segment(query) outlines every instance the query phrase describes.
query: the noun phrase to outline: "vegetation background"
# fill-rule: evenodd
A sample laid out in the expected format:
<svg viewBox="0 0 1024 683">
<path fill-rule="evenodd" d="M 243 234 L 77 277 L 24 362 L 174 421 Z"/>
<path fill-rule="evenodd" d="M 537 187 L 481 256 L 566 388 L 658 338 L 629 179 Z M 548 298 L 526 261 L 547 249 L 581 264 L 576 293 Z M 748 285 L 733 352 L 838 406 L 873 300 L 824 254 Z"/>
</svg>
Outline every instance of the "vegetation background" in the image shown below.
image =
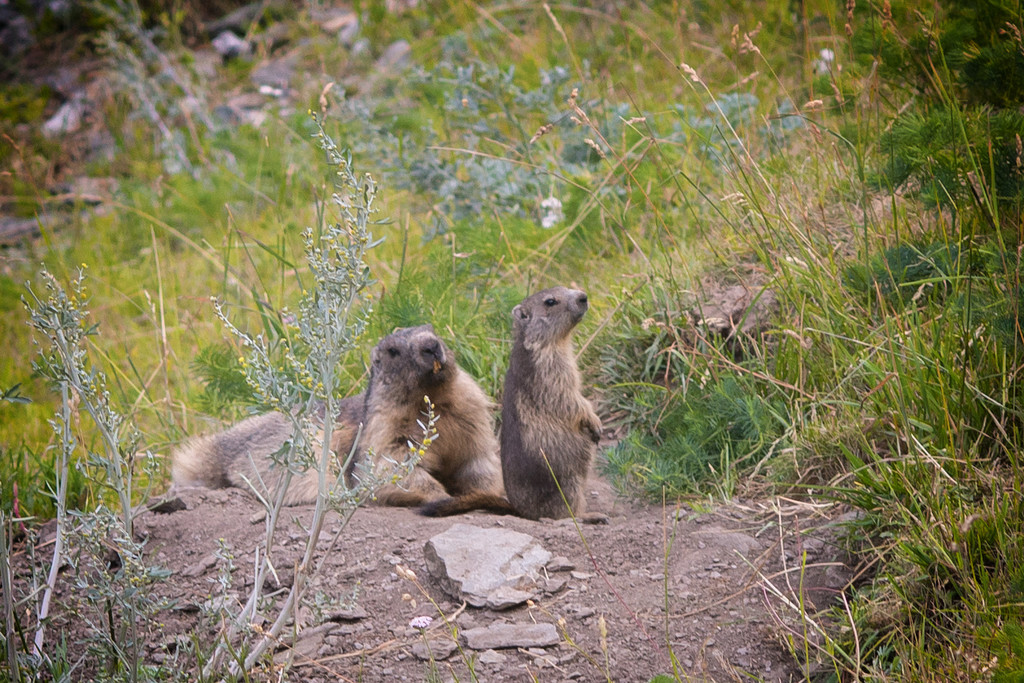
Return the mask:
<svg viewBox="0 0 1024 683">
<path fill-rule="evenodd" d="M 1024 187 L 1024 16 L 1014 0 L 677 2 L 564 4 L 520 3 L 356 2 L 356 25 L 325 31 L 321 3 L 259 3 L 245 25 L 251 53 L 211 62 L 206 26 L 234 3 L 97 1 L 89 4 L 13 2 L 3 12 L 30 22 L 32 43 L 0 68 L 0 197 L 6 227 L 31 218 L 39 236 L 10 240 L 0 253 L 0 483 L 4 519 L 52 516 L 58 450 L 49 422 L 62 402 L 42 371 L 32 372 L 37 349 L 22 298 L 41 287 L 41 266 L 69 287 L 84 272 L 78 301 L 89 310 L 88 358 L 106 375 L 109 399 L 140 432 L 139 450 L 165 455 L 180 440 L 262 407 L 241 373 L 242 349 L 225 332 L 210 297 L 222 299 L 238 325 L 282 346 L 304 287 L 301 231 L 318 223 L 318 203 L 328 191 L 310 110 L 323 115 L 326 129 L 379 184 L 380 244 L 368 257 L 376 282 L 363 350 L 393 327 L 432 322 L 491 396 L 499 396 L 509 347 L 509 311 L 527 292 L 556 283 L 586 288 L 594 305 L 581 333 L 581 362 L 605 420 L 621 437 L 602 465 L 624 493 L 664 500 L 786 495 L 833 501 L 859 510 L 849 539 L 865 570 L 835 619 L 833 676 L 851 680 L 1024 680 L 1024 468 L 1022 445 L 1021 211 Z M 89 64 L 88 116 L 78 131 L 46 131 L 67 100 L 43 71 L 68 60 Z M 71 415 L 81 463 L 69 471 L 68 507 L 85 510 L 110 494 L 86 463 L 102 434 Z M 743 286 L 774 315 L 717 327 L 702 312 L 733 284 Z M 269 61 L 299 74 L 284 89 L 257 89 L 252 78 Z M 365 353 L 347 356 L 337 391 L 357 392 L 365 380 Z M 137 473 L 137 492 L 167 481 L 163 467 Z M 241 118 L 228 99 L 245 93 L 263 98 Z"/>
</svg>

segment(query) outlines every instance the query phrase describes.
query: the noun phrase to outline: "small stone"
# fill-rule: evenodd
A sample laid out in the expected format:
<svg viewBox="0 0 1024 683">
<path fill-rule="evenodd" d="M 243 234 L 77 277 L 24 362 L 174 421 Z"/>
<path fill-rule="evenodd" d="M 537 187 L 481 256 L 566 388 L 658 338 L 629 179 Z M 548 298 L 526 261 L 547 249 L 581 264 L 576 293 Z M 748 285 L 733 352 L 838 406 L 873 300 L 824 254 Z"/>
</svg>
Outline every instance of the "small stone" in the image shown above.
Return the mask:
<svg viewBox="0 0 1024 683">
<path fill-rule="evenodd" d="M 198 577 L 217 564 L 218 558 L 213 554 L 209 554 L 196 563 L 183 570 L 180 574 L 186 577 Z"/>
<path fill-rule="evenodd" d="M 412 651 L 413 655 L 418 659 L 422 661 L 428 661 L 432 659 L 439 661 L 447 659 L 457 648 L 456 643 L 448 636 L 428 636 L 429 647 L 422 639 L 413 644 Z"/>
<path fill-rule="evenodd" d="M 505 663 L 509 658 L 493 649 L 488 649 L 480 653 L 477 658 L 477 661 L 484 664 L 497 665 Z"/>
<path fill-rule="evenodd" d="M 186 504 L 178 497 L 164 499 L 152 505 L 149 509 L 152 512 L 159 514 L 169 514 L 187 509 Z"/>
<path fill-rule="evenodd" d="M 594 574 L 586 572 L 578 571 L 571 571 L 570 575 L 573 579 L 580 580 L 585 580 L 593 578 Z"/>
<path fill-rule="evenodd" d="M 247 57 L 251 54 L 252 49 L 249 43 L 236 35 L 231 31 L 223 31 L 216 36 L 211 42 L 213 49 L 225 60 Z"/>
<path fill-rule="evenodd" d="M 575 565 L 567 558 L 563 556 L 555 556 L 547 563 L 546 568 L 548 572 L 556 572 L 567 571 L 575 569 Z"/>
<path fill-rule="evenodd" d="M 555 624 L 545 623 L 517 624 L 494 623 L 485 627 L 466 630 L 462 635 L 468 647 L 475 650 L 513 648 L 546 647 L 556 645 L 560 639 Z"/>
<path fill-rule="evenodd" d="M 358 621 L 367 618 L 368 614 L 366 610 L 360 606 L 354 606 L 349 608 L 339 610 L 331 614 L 328 618 L 329 621 L 337 622 L 346 621 Z"/>
</svg>

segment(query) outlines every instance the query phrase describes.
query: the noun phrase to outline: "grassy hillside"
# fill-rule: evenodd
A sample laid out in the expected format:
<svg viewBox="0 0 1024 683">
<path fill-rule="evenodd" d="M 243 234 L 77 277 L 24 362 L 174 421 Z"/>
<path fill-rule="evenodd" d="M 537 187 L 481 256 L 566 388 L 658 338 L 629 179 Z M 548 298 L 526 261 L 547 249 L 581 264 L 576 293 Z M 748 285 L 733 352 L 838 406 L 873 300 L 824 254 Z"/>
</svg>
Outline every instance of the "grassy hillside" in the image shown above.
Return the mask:
<svg viewBox="0 0 1024 683">
<path fill-rule="evenodd" d="M 1020 376 L 1024 354 L 1020 315 L 1024 22 L 1017 4 L 759 2 L 566 5 L 426 3 L 401 12 L 362 5 L 359 50 L 342 47 L 304 5 L 262 17 L 250 27 L 255 39 L 283 25 L 289 42 L 276 52 L 258 39 L 256 60 L 221 63 L 203 76 L 187 47 L 204 41 L 170 32 L 145 33 L 168 19 L 153 8 L 122 24 L 90 14 L 98 27 L 72 40 L 59 31 L 45 39 L 82 59 L 99 55 L 114 93 L 100 107 L 113 141 L 110 155 L 88 158 L 72 141 L 44 138 L 38 125 L 57 108 L 50 89 L 27 82 L 0 86 L 0 157 L 11 171 L 0 176 L 5 216 L 41 217 L 42 237 L 4 249 L 0 261 L 0 391 L 16 386 L 27 402 L 0 400 L 0 475 L 3 511 L 52 516 L 54 390 L 31 366 L 37 352 L 21 299 L 44 267 L 66 284 L 84 267 L 92 363 L 105 372 L 112 401 L 141 432 L 140 448 L 164 455 L 177 441 L 260 407 L 239 372 L 242 350 L 217 317 L 210 297 L 220 298 L 239 327 L 279 340 L 310 276 L 302 263 L 302 229 L 316 224 L 329 181 L 308 109 L 322 114 L 328 131 L 377 182 L 381 245 L 370 252 L 373 312 L 359 352 L 346 358 L 338 392 L 358 391 L 373 341 L 394 327 L 432 322 L 487 391 L 499 397 L 509 346 L 509 311 L 527 292 L 558 283 L 587 289 L 594 306 L 578 335 L 587 380 L 607 422 L 623 434 L 604 465 L 622 491 L 661 500 L 790 495 L 838 502 L 859 510 L 849 541 L 866 568 L 814 656 L 826 661 L 823 677 L 846 680 L 1019 680 L 1024 670 L 1024 515 Z M 300 75 L 283 107 L 268 97 L 262 126 L 216 118 L 226 94 L 255 89 L 249 79 L 260 58 L 279 60 L 286 54 Z M 778 301 L 767 323 L 725 336 L 712 331 L 701 310 L 730 284 Z M 117 189 L 97 205 L 68 200 L 60 185 L 79 175 L 117 179 Z M 85 467 L 69 483 L 73 506 L 87 507 L 104 495 Z M 407 68 L 384 66 L 375 59 L 400 39 L 412 47 Z M 98 437 L 84 418 L 74 423 L 83 458 Z"/>
</svg>

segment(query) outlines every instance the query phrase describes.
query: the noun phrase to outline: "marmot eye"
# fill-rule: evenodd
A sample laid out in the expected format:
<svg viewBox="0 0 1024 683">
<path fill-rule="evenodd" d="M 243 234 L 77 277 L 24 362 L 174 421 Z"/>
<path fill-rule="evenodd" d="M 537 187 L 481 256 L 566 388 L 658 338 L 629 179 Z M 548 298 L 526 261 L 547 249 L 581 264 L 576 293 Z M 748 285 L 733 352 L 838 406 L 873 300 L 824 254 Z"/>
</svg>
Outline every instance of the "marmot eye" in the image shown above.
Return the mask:
<svg viewBox="0 0 1024 683">
<path fill-rule="evenodd" d="M 387 350 L 389 357 L 394 358 L 399 357 L 400 353 L 398 349 L 394 347 L 389 347 Z"/>
<path fill-rule="evenodd" d="M 549 298 L 544 301 L 545 306 L 550 307 L 557 305 L 558 301 L 554 298 Z"/>
</svg>

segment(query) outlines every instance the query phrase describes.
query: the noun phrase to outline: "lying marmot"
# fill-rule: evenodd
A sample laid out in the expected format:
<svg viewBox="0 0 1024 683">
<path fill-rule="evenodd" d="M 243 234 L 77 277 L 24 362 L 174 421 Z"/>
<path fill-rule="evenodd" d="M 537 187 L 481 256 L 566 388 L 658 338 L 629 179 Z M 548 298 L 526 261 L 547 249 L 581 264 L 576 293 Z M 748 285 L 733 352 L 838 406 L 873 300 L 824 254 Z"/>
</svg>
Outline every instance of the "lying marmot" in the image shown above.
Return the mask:
<svg viewBox="0 0 1024 683">
<path fill-rule="evenodd" d="M 365 467 L 386 475 L 389 461 L 402 462 L 409 456 L 409 443 L 422 441 L 426 395 L 435 406 L 437 435 L 413 471 L 398 484 L 387 484 L 376 493 L 378 503 L 399 506 L 421 506 L 422 513 L 440 517 L 482 507 L 508 513 L 512 510 L 503 495 L 497 441 L 494 434 L 491 402 L 474 380 L 457 365 L 453 355 L 429 325 L 399 330 L 383 338 L 371 352 L 371 375 L 366 393 L 341 400 L 330 447 L 342 463 L 348 457 L 358 434 L 359 442 L 346 476 L 351 484 Z M 276 488 L 279 473 L 268 456 L 279 450 L 292 433 L 289 420 L 281 413 L 268 413 L 247 419 L 226 431 L 192 440 L 173 455 L 172 475 L 175 483 L 248 487 L 247 479 L 262 495 Z M 291 505 L 312 503 L 317 495 L 317 472 L 311 469 L 292 478 L 284 503 Z"/>
<path fill-rule="evenodd" d="M 514 343 L 506 376 L 502 409 L 501 460 L 506 494 L 517 514 L 527 518 L 579 516 L 585 509 L 583 488 L 601 431 L 601 424 L 589 401 L 581 394 L 581 384 L 571 340 L 571 333 L 588 309 L 587 295 L 581 291 L 557 287 L 532 294 L 513 309 Z"/>
</svg>

